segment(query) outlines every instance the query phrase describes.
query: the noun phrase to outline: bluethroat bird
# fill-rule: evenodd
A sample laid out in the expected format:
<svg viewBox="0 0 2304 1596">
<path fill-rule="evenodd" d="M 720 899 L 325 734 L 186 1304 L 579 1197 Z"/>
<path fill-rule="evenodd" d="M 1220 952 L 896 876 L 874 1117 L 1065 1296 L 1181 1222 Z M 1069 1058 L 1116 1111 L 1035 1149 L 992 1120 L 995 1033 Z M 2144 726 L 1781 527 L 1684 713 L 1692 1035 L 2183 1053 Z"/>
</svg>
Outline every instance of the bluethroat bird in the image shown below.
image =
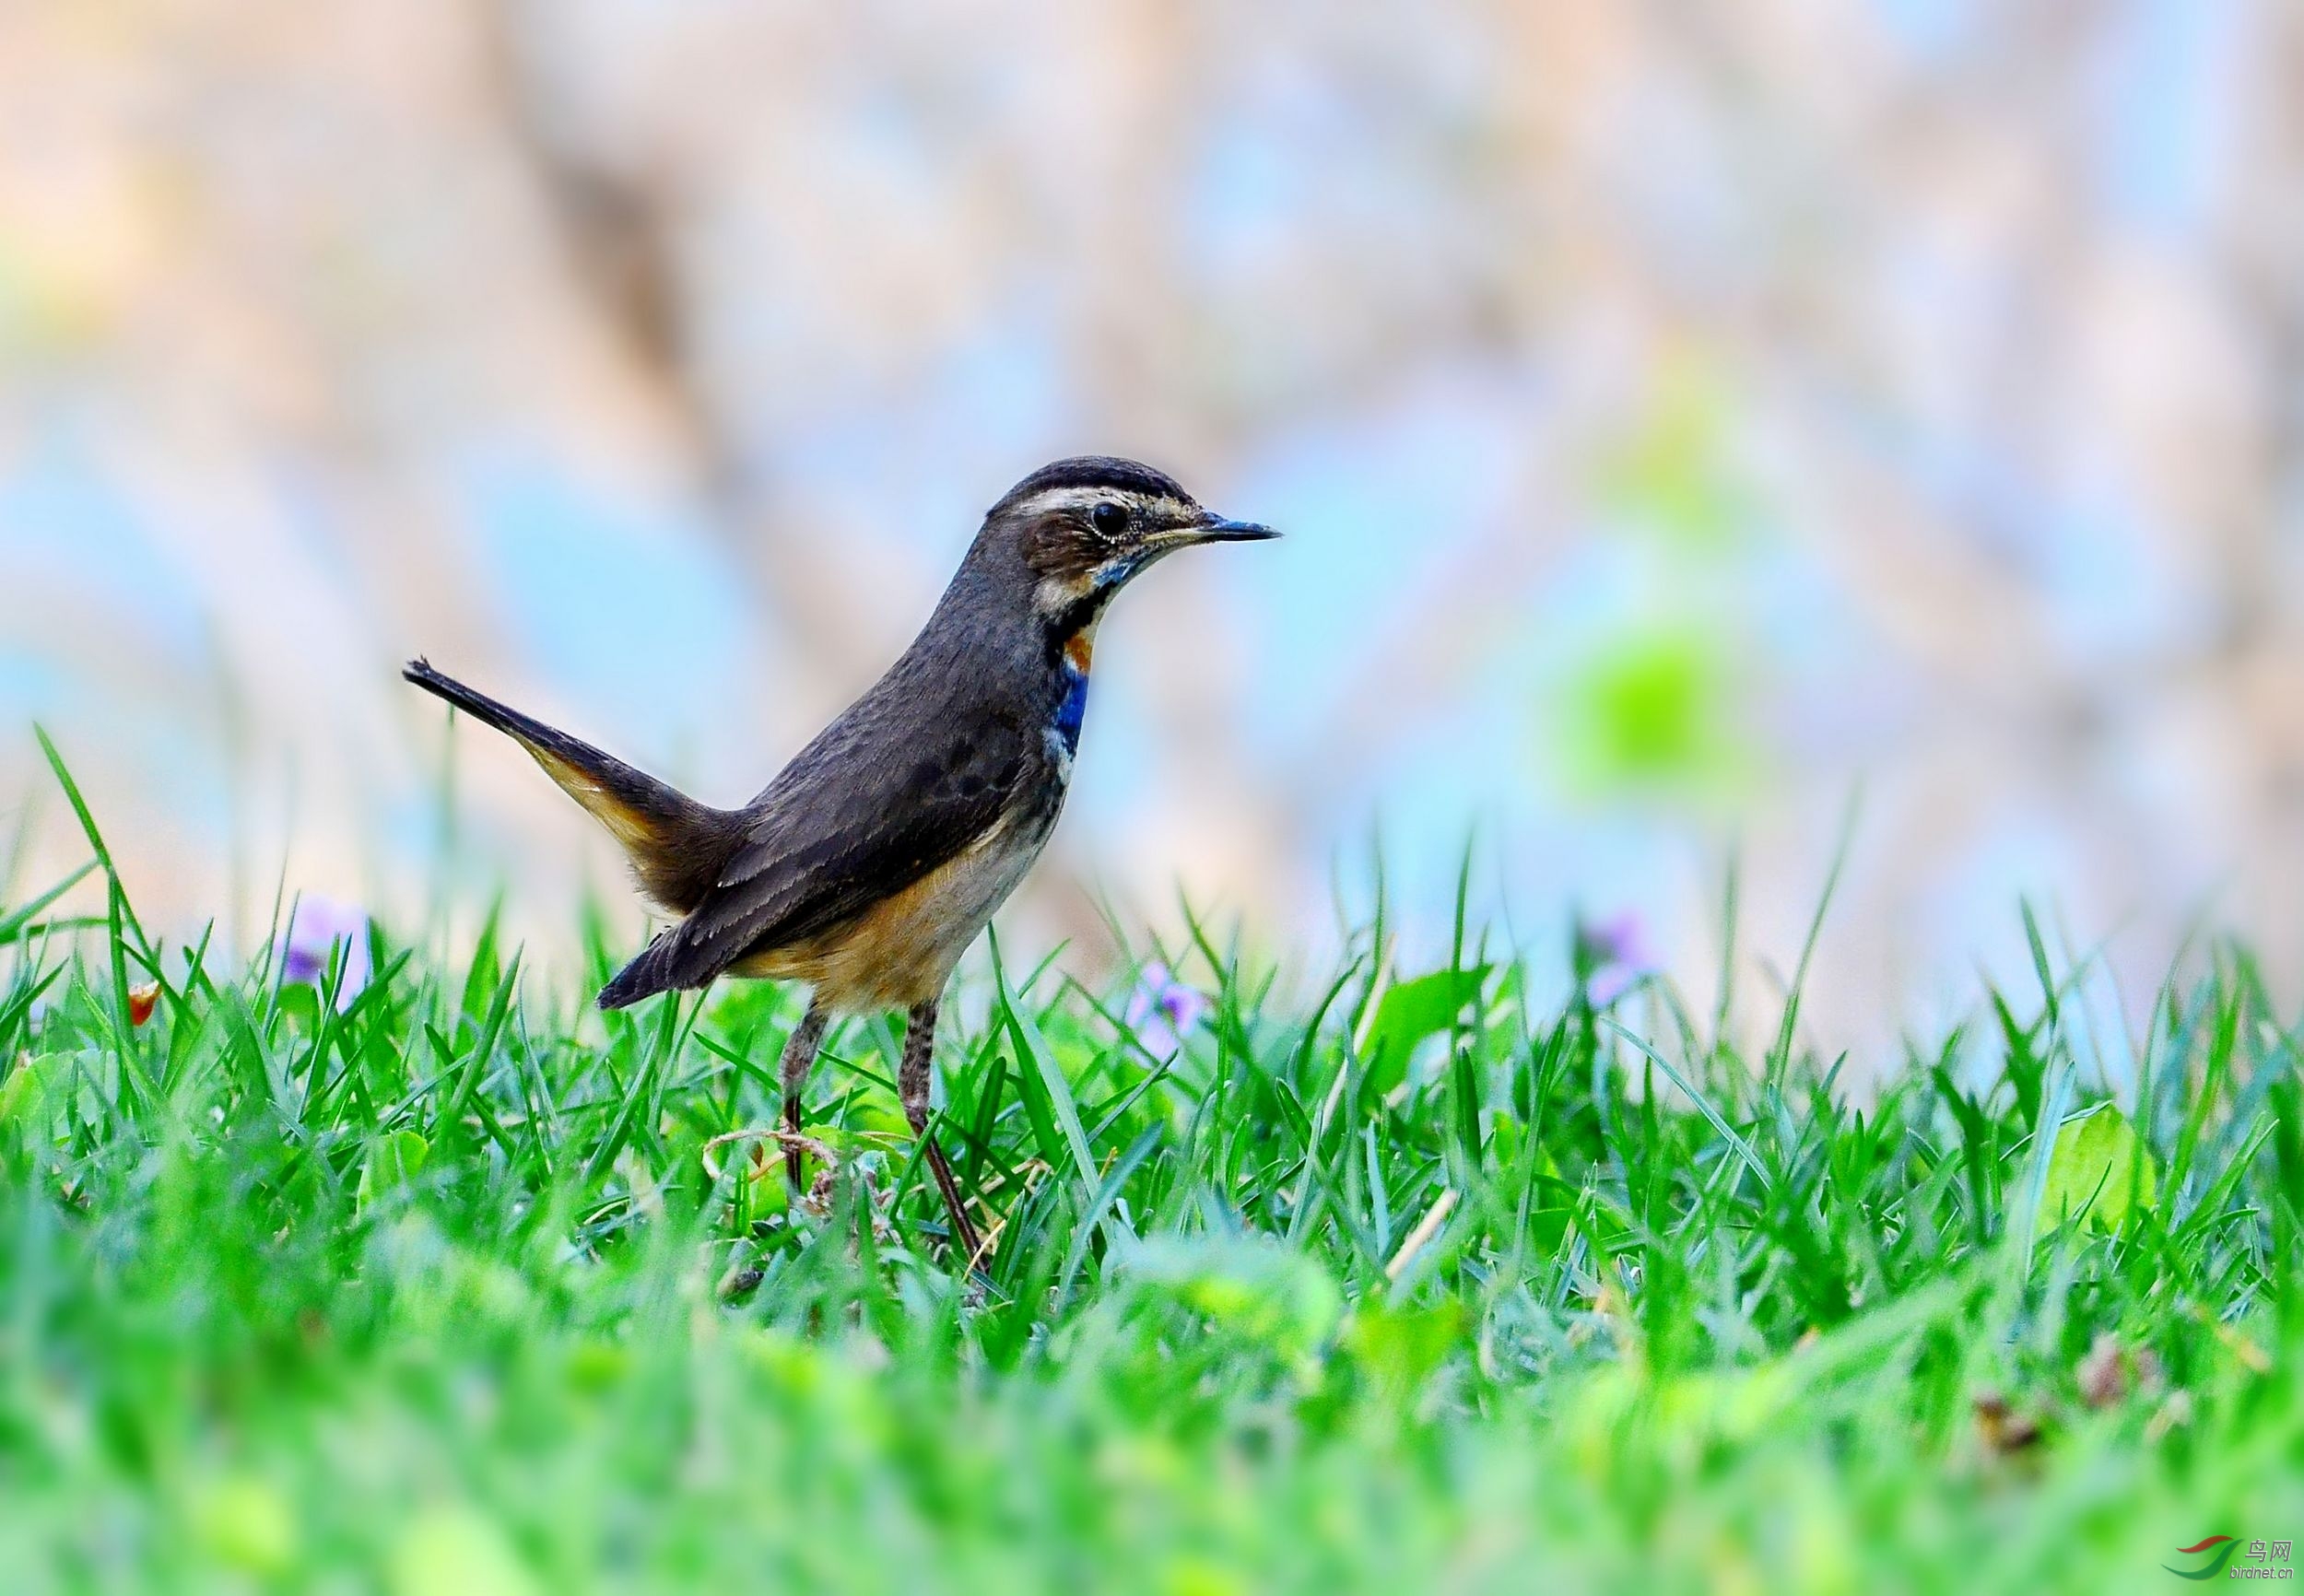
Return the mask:
<svg viewBox="0 0 2304 1596">
<path fill-rule="evenodd" d="M 885 675 L 811 741 L 752 802 L 731 811 L 709 806 L 576 739 L 480 694 L 416 660 L 406 679 L 515 740 L 626 851 L 643 896 L 676 920 L 599 993 L 602 1008 L 622 1008 L 661 992 L 701 989 L 723 975 L 805 982 L 812 995 L 781 1060 L 788 1179 L 800 1187 L 802 1095 L 832 1017 L 902 1008 L 909 1014 L 899 1081 L 902 1107 L 948 1208 L 953 1237 L 971 1264 L 982 1246 L 948 1164 L 928 1131 L 929 1085 L 940 996 L 958 960 L 1036 860 L 1059 817 L 1081 735 L 1096 628 L 1114 593 L 1162 557 L 1196 545 L 1270 539 L 1272 530 L 1207 512 L 1170 475 L 1125 459 L 1085 457 L 1058 461 L 1024 478 L 993 506 L 925 628 Z"/>
</svg>

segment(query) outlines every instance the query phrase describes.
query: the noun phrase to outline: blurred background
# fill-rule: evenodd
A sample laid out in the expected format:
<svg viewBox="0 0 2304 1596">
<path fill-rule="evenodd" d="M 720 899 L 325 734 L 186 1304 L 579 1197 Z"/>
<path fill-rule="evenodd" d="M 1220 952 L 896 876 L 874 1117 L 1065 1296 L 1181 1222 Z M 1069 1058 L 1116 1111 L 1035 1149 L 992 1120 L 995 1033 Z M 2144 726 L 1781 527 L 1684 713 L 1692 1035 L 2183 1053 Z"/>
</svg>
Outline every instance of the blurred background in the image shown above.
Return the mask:
<svg viewBox="0 0 2304 1596">
<path fill-rule="evenodd" d="M 1051 863 L 1002 924 L 1092 980 L 1114 956 L 1099 915 L 1172 929 L 1181 893 L 1308 973 L 1366 909 L 1381 835 L 1409 967 L 1443 956 L 1459 860 L 1475 833 L 1473 902 L 1537 949 L 1564 947 L 1571 913 L 1628 916 L 1696 1002 L 1715 991 L 1723 874 L 1740 859 L 1747 993 L 1792 968 L 1852 793 L 1863 809 L 1807 1015 L 1825 1042 L 1873 1059 L 2026 967 L 2018 895 L 2148 987 L 2203 902 L 2304 971 L 2304 589 L 2297 497 L 2304 440 L 2304 10 L 2280 0 L 1454 0 L 1449 4 L 778 4 L 749 0 L 20 0 L 0 10 L 0 821 L 21 834 L 19 892 L 85 856 L 29 731 L 38 719 L 74 764 L 148 922 L 182 938 L 213 917 L 242 948 L 264 934 L 276 888 L 334 893 L 406 923 L 449 881 L 468 916 L 500 890 L 536 959 L 573 980 L 573 908 L 589 882 L 641 933 L 606 846 L 513 748 L 398 683 L 414 653 L 720 802 L 746 798 L 909 640 L 992 500 L 1043 460 L 1085 450 L 1140 455 L 1288 541 L 1173 562 L 1129 594 L 1106 629 L 1074 806 Z"/>
</svg>

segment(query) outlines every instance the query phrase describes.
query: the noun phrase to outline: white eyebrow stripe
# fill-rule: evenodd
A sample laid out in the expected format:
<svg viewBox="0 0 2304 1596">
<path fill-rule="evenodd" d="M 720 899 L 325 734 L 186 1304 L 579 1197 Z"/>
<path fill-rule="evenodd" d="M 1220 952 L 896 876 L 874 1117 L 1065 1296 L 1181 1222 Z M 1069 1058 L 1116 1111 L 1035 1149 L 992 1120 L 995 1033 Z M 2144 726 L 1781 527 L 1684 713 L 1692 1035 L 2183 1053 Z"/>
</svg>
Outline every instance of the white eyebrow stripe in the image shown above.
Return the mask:
<svg viewBox="0 0 2304 1596">
<path fill-rule="evenodd" d="M 1174 502 L 1164 496 L 1145 494 L 1125 488 L 1086 487 L 1070 487 L 1041 490 L 1025 501 L 1021 509 L 1030 511 L 1051 511 L 1090 509 L 1099 504 L 1115 503 L 1141 511 L 1149 511 L 1163 504 Z"/>
</svg>

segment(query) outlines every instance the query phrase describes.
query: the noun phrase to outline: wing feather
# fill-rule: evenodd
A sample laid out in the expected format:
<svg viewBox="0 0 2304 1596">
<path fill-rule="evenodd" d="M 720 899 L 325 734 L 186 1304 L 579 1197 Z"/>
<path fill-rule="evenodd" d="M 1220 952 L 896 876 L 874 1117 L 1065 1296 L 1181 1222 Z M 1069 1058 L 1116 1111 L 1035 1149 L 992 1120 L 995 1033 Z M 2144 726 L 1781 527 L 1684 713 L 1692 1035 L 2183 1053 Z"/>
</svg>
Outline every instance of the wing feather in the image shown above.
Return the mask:
<svg viewBox="0 0 2304 1596">
<path fill-rule="evenodd" d="M 926 876 L 989 832 L 1041 771 L 1034 739 L 1017 716 L 966 717 L 976 724 L 936 728 L 919 735 L 863 735 L 852 714 L 831 726 L 746 810 L 746 829 L 714 883 L 686 920 L 667 931 L 601 992 L 603 1007 L 621 1007 L 659 992 L 699 988 L 742 959 L 822 935 Z"/>
</svg>

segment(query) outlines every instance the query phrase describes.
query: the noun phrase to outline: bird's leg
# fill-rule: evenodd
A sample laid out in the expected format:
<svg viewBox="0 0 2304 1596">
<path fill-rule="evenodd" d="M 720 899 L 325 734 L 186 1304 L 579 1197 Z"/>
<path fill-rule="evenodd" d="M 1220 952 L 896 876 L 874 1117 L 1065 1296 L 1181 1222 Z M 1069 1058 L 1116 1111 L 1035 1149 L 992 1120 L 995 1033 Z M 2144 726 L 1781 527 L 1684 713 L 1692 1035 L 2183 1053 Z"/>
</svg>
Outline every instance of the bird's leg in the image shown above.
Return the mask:
<svg viewBox="0 0 2304 1596">
<path fill-rule="evenodd" d="M 966 1213 L 962 1196 L 945 1156 L 927 1132 L 930 1079 L 939 1004 L 933 1000 L 915 1006 L 910 1011 L 899 1085 L 902 1106 L 945 1200 L 952 1224 L 954 1238 L 963 1253 L 964 1267 L 972 1266 L 981 1244 L 977 1231 Z"/>
<path fill-rule="evenodd" d="M 819 1053 L 829 1020 L 828 1013 L 813 998 L 804 1017 L 791 1036 L 782 1059 L 781 1074 L 787 1139 L 785 1148 L 788 1180 L 794 1197 L 805 1191 L 803 1156 L 798 1139 L 802 1130 L 802 1098 L 805 1084 Z"/>
</svg>

